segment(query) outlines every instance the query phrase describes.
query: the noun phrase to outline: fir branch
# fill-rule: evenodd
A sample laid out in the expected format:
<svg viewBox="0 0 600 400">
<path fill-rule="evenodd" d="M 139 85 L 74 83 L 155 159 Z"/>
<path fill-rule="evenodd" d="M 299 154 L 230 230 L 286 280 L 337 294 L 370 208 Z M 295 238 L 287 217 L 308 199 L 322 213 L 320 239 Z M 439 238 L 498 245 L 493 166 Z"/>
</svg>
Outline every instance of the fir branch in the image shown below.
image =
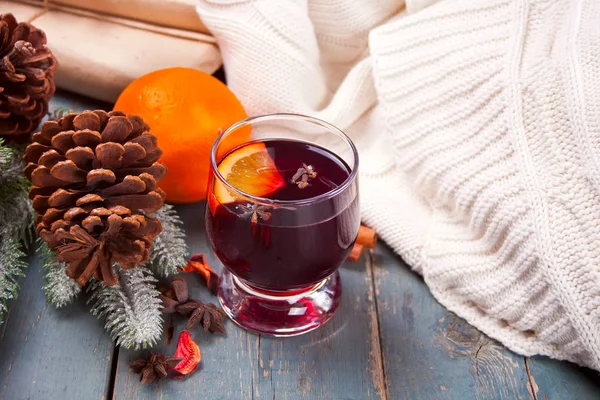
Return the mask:
<svg viewBox="0 0 600 400">
<path fill-rule="evenodd" d="M 28 266 L 25 260 L 26 254 L 22 251 L 20 242 L 18 238 L 2 235 L 1 234 L 0 251 L 0 325 L 3 321 L 4 315 L 7 310 L 7 300 L 17 297 L 18 287 L 18 278 L 24 275 L 22 270 Z"/>
<path fill-rule="evenodd" d="M 28 248 L 33 243 L 34 237 L 33 227 L 34 215 L 27 193 L 27 185 L 24 185 L 20 178 L 15 179 L 0 181 L 0 226 L 5 236 L 22 242 Z"/>
<path fill-rule="evenodd" d="M 183 267 L 186 263 L 186 257 L 188 253 L 185 238 L 185 234 L 182 226 L 182 222 L 173 206 L 166 204 L 155 213 L 149 215 L 153 217 L 158 218 L 162 226 L 162 232 L 155 238 L 151 251 L 151 256 L 146 266 L 155 273 L 160 276 L 166 277 L 178 274 L 178 269 Z"/>
<path fill-rule="evenodd" d="M 12 149 L 6 146 L 5 147 L 4 141 L 5 142 L 3 138 L 0 138 L 0 172 L 5 172 L 11 167 L 11 163 L 13 158 L 13 153 Z"/>
<path fill-rule="evenodd" d="M 113 339 L 121 346 L 128 349 L 138 349 L 154 345 L 162 334 L 161 302 L 159 298 L 160 293 L 155 286 L 156 280 L 148 269 L 141 267 L 126 270 L 114 266 L 120 282 L 112 286 L 106 286 L 101 282 L 95 282 L 91 284 L 88 290 L 93 292 L 87 303 L 93 303 L 91 311 L 96 316 L 106 318 L 105 328 L 109 331 Z"/>
<path fill-rule="evenodd" d="M 0 157 L 4 161 L 9 160 L 7 164 L 3 164 L 0 170 L 0 227 L 2 234 L 10 238 L 16 238 L 21 241 L 28 247 L 32 244 L 35 236 L 33 230 L 34 213 L 31 206 L 31 202 L 28 198 L 29 183 L 24 177 L 22 172 L 25 165 L 20 153 L 18 149 L 5 146 L 0 142 Z"/>
<path fill-rule="evenodd" d="M 58 308 L 62 307 L 72 302 L 81 292 L 81 286 L 74 280 L 67 276 L 66 272 L 67 264 L 57 261 L 55 253 L 50 250 L 46 242 L 40 239 L 38 242 L 38 255 L 42 264 L 42 268 L 45 272 L 44 277 L 45 282 L 43 289 L 49 302 Z"/>
<path fill-rule="evenodd" d="M 22 175 L 24 163 L 17 149 L 5 145 L 4 140 L 0 138 L 0 323 L 2 323 L 3 316 L 7 309 L 6 301 L 17 296 L 18 288 L 17 279 L 23 275 L 23 269 L 27 267 L 26 256 L 22 248 L 22 244 L 29 245 L 33 239 L 33 212 L 28 196 L 28 190 L 29 184 Z"/>
</svg>

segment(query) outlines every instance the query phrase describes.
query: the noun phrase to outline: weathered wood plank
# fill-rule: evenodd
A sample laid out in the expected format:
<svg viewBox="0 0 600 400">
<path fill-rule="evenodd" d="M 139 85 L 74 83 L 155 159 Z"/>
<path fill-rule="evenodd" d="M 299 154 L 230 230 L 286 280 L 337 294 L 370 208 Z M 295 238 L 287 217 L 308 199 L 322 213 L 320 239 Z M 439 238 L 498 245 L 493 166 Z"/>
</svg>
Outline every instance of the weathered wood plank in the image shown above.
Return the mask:
<svg viewBox="0 0 600 400">
<path fill-rule="evenodd" d="M 527 366 L 529 370 L 531 385 L 535 394 L 535 400 L 561 400 L 566 399 L 589 400 L 600 398 L 600 373 L 586 368 L 582 368 L 574 364 L 562 361 L 555 360 L 545 357 L 536 356 L 527 359 Z"/>
<path fill-rule="evenodd" d="M 432 296 L 421 278 L 415 273 L 385 245 L 380 244 L 372 256 L 385 372 L 389 399 L 532 399 L 523 358 L 507 350 L 501 345 L 482 334 L 463 320 L 443 308 Z"/>
<path fill-rule="evenodd" d="M 121 351 L 119 357 L 114 398 L 123 399 L 144 399 L 149 398 L 172 399 L 194 398 L 219 399 L 295 399 L 300 397 L 308 399 L 372 399 L 385 398 L 377 329 L 377 322 L 370 275 L 363 264 L 349 264 L 342 271 L 344 290 L 341 307 L 335 317 L 323 327 L 304 336 L 282 339 L 263 337 L 248 333 L 231 323 L 227 323 L 228 335 L 224 337 L 200 333 L 194 335 L 201 347 L 203 358 L 201 369 L 184 381 L 166 381 L 142 387 L 137 376 L 127 370 L 128 363 L 140 356 L 139 352 Z M 222 266 L 210 250 L 204 229 L 203 204 L 194 204 L 177 208 L 185 222 L 185 227 L 191 252 L 204 252 L 215 270 L 220 271 Z M 195 279 L 200 279 L 195 276 L 187 276 L 193 295 L 209 301 L 216 301 Z M 155 350 L 170 354 L 174 352 L 175 342 L 166 350 L 162 344 Z M 177 326 L 177 331 L 183 328 L 183 320 Z"/>
<path fill-rule="evenodd" d="M 100 399 L 105 397 L 109 380 L 113 343 L 102 327 L 103 323 L 91 315 L 83 299 L 69 306 L 58 310 L 46 302 L 45 296 L 41 288 L 43 284 L 40 265 L 36 257 L 32 256 L 24 279 L 20 283 L 21 289 L 18 298 L 10 304 L 6 320 L 0 331 L 0 398 L 13 400 L 24 399 L 76 398 L 85 399 Z M 51 109 L 58 106 L 80 110 L 101 107 L 100 103 L 69 94 L 58 93 L 51 102 Z"/>
<path fill-rule="evenodd" d="M 254 399 L 269 399 L 376 399 L 387 398 L 385 391 L 376 312 L 372 287 L 371 275 L 363 260 L 359 263 L 346 263 L 341 270 L 343 289 L 342 301 L 337 313 L 326 325 L 308 334 L 292 338 L 278 339 L 261 337 L 251 341 L 255 347 L 254 353 L 257 358 L 258 373 L 256 373 Z"/>
<path fill-rule="evenodd" d="M 106 396 L 110 372 L 113 344 L 108 334 L 104 331 L 102 322 L 91 315 L 83 299 L 61 309 L 55 309 L 53 305 L 47 303 L 42 288 L 42 274 L 37 258 L 32 257 L 18 299 L 11 304 L 8 315 L 0 336 L 0 398 L 13 400 L 26 399 L 102 399 Z"/>
</svg>

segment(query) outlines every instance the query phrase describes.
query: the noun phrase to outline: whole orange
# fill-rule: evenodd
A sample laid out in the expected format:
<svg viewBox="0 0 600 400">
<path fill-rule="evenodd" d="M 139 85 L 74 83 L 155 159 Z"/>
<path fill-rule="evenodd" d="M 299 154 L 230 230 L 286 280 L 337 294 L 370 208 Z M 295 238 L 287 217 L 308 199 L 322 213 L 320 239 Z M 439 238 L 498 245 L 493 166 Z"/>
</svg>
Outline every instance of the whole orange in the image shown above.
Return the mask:
<svg viewBox="0 0 600 400">
<path fill-rule="evenodd" d="M 168 167 L 168 173 L 159 185 L 167 194 L 167 201 L 173 203 L 189 203 L 205 199 L 210 166 L 210 154 L 213 143 L 220 133 L 234 123 L 248 116 L 239 101 L 227 86 L 209 74 L 189 68 L 169 68 L 152 72 L 137 79 L 127 86 L 116 101 L 113 109 L 140 116 L 150 127 L 150 132 L 158 138 L 158 145 L 164 151 L 160 161 Z M 249 140 L 250 131 L 245 131 L 230 138 L 226 147 L 231 148 Z"/>
</svg>

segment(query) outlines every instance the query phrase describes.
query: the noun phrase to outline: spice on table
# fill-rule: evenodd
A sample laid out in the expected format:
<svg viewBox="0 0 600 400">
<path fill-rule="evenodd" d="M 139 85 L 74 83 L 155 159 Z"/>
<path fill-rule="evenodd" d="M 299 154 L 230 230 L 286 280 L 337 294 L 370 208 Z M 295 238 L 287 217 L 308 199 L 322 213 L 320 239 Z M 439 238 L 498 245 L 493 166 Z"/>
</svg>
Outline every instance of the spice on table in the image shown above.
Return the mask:
<svg viewBox="0 0 600 400">
<path fill-rule="evenodd" d="M 175 328 L 174 323 L 173 316 L 172 314 L 168 317 L 165 329 L 165 342 L 168 347 L 171 343 L 174 336 Z"/>
<path fill-rule="evenodd" d="M 180 276 L 176 276 L 171 279 L 171 285 L 173 293 L 174 299 L 181 303 L 186 302 L 189 298 L 189 294 L 187 282 Z"/>
<path fill-rule="evenodd" d="M 186 265 L 183 269 L 183 272 L 196 272 L 203 276 L 205 280 L 207 286 L 213 295 L 217 295 L 218 285 L 218 276 L 214 270 L 210 267 L 203 254 L 197 254 L 192 256 Z"/>
<path fill-rule="evenodd" d="M 225 312 L 213 303 L 204 303 L 200 300 L 188 298 L 188 287 L 186 281 L 180 277 L 175 276 L 171 280 L 171 286 L 159 296 L 163 303 L 163 308 L 162 312 L 165 314 L 177 314 L 188 317 L 187 329 L 189 330 L 199 323 L 201 323 L 204 330 L 213 333 L 227 333 L 223 323 L 226 316 Z"/>
<path fill-rule="evenodd" d="M 173 337 L 175 328 L 173 315 L 177 314 L 188 317 L 187 328 L 180 333 L 174 358 L 168 358 L 150 352 L 149 360 L 138 360 L 131 364 L 131 368 L 142 374 L 141 378 L 143 383 L 153 382 L 155 380 L 166 377 L 170 369 L 179 373 L 171 376 L 175 379 L 182 378 L 196 369 L 201 359 L 200 348 L 190 335 L 189 330 L 198 324 L 202 324 L 203 330 L 213 333 L 227 333 L 224 324 L 225 312 L 213 303 L 204 303 L 196 299 L 190 299 L 187 282 L 181 277 L 176 276 L 171 279 L 169 287 L 161 289 L 160 299 L 163 303 L 162 313 L 170 314 L 165 328 L 167 345 L 169 345 Z M 165 362 L 170 362 L 167 366 L 161 364 Z"/>
<path fill-rule="evenodd" d="M 356 262 L 360 259 L 364 246 L 356 242 L 350 253 L 348 256 L 348 260 L 355 262 Z"/>
<path fill-rule="evenodd" d="M 359 230 L 355 244 L 347 258 L 349 261 L 356 262 L 359 260 L 364 249 L 365 248 L 373 249 L 376 247 L 377 239 L 377 235 L 375 231 L 367 226 L 361 225 Z"/>
<path fill-rule="evenodd" d="M 159 380 L 168 376 L 168 372 L 176 367 L 184 359 L 177 356 L 173 357 L 168 357 L 162 354 L 156 353 L 150 353 L 147 359 L 142 359 L 134 361 L 130 364 L 129 368 L 135 372 L 140 374 L 140 380 L 142 384 L 150 383 Z"/>
<path fill-rule="evenodd" d="M 367 248 L 372 249 L 376 248 L 377 239 L 377 235 L 375 231 L 367 226 L 361 225 L 358 234 L 356 242 L 362 245 Z"/>
<path fill-rule="evenodd" d="M 173 369 L 183 375 L 187 375 L 195 370 L 201 360 L 201 353 L 198 345 L 191 337 L 188 330 L 183 330 L 180 334 L 176 350 L 174 357 L 180 360 L 180 361 Z"/>
<path fill-rule="evenodd" d="M 198 300 L 191 299 L 186 303 L 177 307 L 177 309 L 180 314 L 185 314 L 189 313 L 190 316 L 187 325 L 186 329 L 191 330 L 196 325 L 201 322 L 203 328 L 205 332 L 208 331 L 212 333 L 221 333 L 225 334 L 226 330 L 224 326 L 223 320 L 226 316 L 225 312 L 212 303 L 205 304 Z"/>
<path fill-rule="evenodd" d="M 177 312 L 177 306 L 185 303 L 189 299 L 187 282 L 179 276 L 176 276 L 171 279 L 169 288 L 161 289 L 161 293 L 159 297 L 163 304 L 162 314 L 172 314 Z"/>
</svg>

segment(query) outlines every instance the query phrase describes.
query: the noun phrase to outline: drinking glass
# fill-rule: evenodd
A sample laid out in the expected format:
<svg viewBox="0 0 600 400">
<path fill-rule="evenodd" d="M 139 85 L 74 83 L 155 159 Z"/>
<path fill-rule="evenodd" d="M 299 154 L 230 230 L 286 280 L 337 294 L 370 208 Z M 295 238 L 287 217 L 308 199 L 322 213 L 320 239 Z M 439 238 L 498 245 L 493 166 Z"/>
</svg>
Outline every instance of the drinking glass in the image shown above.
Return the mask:
<svg viewBox="0 0 600 400">
<path fill-rule="evenodd" d="M 355 242 L 360 224 L 357 172 L 358 156 L 355 146 L 346 134 L 331 124 L 313 117 L 295 114 L 273 114 L 249 118 L 235 124 L 222 133 L 213 145 L 211 156 L 211 168 L 207 193 L 206 228 L 211 246 L 225 267 L 219 281 L 218 298 L 224 310 L 234 322 L 242 327 L 259 333 L 280 336 L 293 336 L 313 330 L 328 321 L 337 309 L 341 294 L 341 284 L 338 269 L 346 259 Z M 272 191 L 258 196 L 243 188 L 262 185 Z M 268 153 L 269 167 L 257 167 L 255 172 L 249 167 L 265 161 L 263 155 Z M 231 158 L 243 160 L 236 167 L 224 166 L 232 163 Z M 277 176 L 278 180 L 270 187 L 269 177 Z M 251 153 L 263 149 L 258 158 Z M 250 168 L 251 173 L 243 173 L 244 168 Z"/>
</svg>

